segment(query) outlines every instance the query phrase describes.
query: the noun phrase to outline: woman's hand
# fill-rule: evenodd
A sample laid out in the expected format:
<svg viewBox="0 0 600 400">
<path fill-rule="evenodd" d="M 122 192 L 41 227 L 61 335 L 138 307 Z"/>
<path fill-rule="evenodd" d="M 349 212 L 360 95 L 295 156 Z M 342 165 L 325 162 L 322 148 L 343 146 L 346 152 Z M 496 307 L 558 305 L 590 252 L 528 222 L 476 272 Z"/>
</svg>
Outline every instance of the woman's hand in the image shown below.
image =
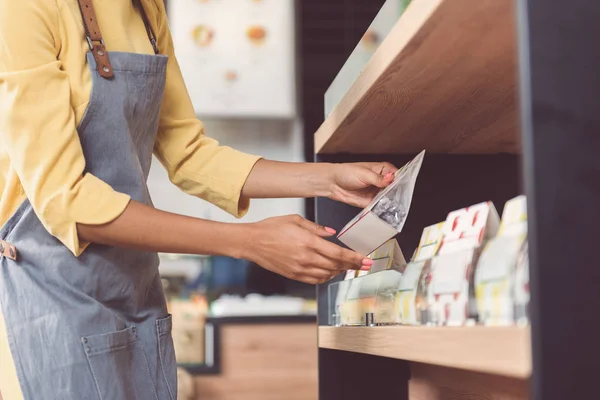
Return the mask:
<svg viewBox="0 0 600 400">
<path fill-rule="evenodd" d="M 329 197 L 334 200 L 342 202 L 362 208 L 366 207 L 373 199 L 380 189 L 386 187 L 393 182 L 394 174 L 398 169 L 391 164 L 381 162 L 377 163 L 365 163 L 337 164 L 333 166 L 330 179 L 331 188 Z"/>
<path fill-rule="evenodd" d="M 341 164 L 317 163 L 287 163 L 264 160 L 259 160 L 250 174 L 242 191 L 242 195 L 249 198 L 280 198 L 303 197 L 326 197 L 363 208 L 368 205 L 379 190 L 392 182 L 394 173 L 398 169 L 389 163 L 382 162 Z"/>
<path fill-rule="evenodd" d="M 254 262 L 264 268 L 288 278 L 311 284 L 324 283 L 345 270 L 354 269 L 369 269 L 373 261 L 360 254 L 336 245 L 324 239 L 335 234 L 333 229 L 320 226 L 297 215 L 271 218 L 251 225 L 247 249 L 242 257 Z"/>
</svg>

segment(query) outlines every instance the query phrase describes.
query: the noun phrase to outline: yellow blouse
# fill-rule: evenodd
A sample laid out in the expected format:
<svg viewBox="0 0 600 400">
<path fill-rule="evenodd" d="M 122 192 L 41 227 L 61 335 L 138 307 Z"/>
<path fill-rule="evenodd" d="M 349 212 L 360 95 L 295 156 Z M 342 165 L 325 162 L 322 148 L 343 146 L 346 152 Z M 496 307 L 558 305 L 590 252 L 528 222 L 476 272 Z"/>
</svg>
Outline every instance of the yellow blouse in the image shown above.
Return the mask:
<svg viewBox="0 0 600 400">
<path fill-rule="evenodd" d="M 77 256 L 87 245 L 78 241 L 76 223 L 101 224 L 112 221 L 122 213 L 129 201 L 129 197 L 112 189 L 109 185 L 92 175 L 83 173 L 85 162 L 76 128 L 87 107 L 91 91 L 91 75 L 85 61 L 88 50 L 77 0 L 0 0 L 0 192 L 0 225 L 4 224 L 27 197 L 44 226 Z M 173 183 L 187 193 L 204 199 L 237 216 L 244 215 L 250 203 L 240 195 L 247 177 L 258 158 L 238 152 L 204 136 L 204 126 L 196 117 L 177 62 L 162 0 L 142 0 L 157 36 L 160 52 L 169 56 L 166 87 L 160 118 L 155 154 L 167 170 Z M 94 5 L 107 48 L 112 51 L 154 54 L 141 18 L 130 0 L 96 1 Z M 0 316 L 0 389 L 5 399 L 15 400 L 21 398 L 6 340 L 3 322 Z"/>
<path fill-rule="evenodd" d="M 91 174 L 83 174 L 85 162 L 76 128 L 86 109 L 91 91 L 91 75 L 84 58 L 88 50 L 77 0 L 0 0 L 0 188 L 2 195 L 0 202 L 0 224 L 4 223 L 27 196 L 45 228 L 78 256 L 87 245 L 78 241 L 76 223 L 101 224 L 109 222 L 120 215 L 129 201 L 129 196 L 114 191 L 111 187 Z M 202 198 L 235 215 L 242 215 L 248 209 L 248 201 L 240 198 L 241 189 L 257 158 L 221 146 L 215 141 L 205 136 L 203 125 L 196 117 L 173 51 L 173 45 L 162 0 L 144 0 L 144 6 L 156 32 L 160 51 L 169 56 L 166 87 L 160 118 L 155 154 L 168 171 L 172 181 L 185 192 Z M 95 1 L 96 13 L 108 50 L 154 54 L 141 18 L 131 0 Z"/>
</svg>

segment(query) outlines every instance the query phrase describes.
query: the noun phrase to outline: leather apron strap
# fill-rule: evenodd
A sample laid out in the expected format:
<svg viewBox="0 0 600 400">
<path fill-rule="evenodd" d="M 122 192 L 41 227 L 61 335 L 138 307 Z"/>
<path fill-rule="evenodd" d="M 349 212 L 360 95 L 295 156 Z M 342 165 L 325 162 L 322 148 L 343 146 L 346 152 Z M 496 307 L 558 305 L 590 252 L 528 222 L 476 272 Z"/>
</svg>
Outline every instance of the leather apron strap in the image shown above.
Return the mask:
<svg viewBox="0 0 600 400">
<path fill-rule="evenodd" d="M 91 52 L 96 62 L 98 74 L 106 79 L 110 79 L 114 77 L 114 72 L 104 42 L 94 8 L 92 0 L 78 0 L 79 6 L 82 16 L 87 41 Z M 133 0 L 134 4 L 139 8 L 147 33 L 156 55 L 160 52 L 157 46 L 156 36 L 147 16 L 144 8 L 140 0 Z"/>
</svg>

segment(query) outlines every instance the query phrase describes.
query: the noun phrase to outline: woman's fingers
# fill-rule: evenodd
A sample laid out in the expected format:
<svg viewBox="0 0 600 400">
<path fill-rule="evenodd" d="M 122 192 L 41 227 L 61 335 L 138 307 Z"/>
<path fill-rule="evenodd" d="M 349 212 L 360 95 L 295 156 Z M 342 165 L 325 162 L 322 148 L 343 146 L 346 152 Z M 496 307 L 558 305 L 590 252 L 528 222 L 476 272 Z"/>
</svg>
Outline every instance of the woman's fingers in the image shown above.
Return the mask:
<svg viewBox="0 0 600 400">
<path fill-rule="evenodd" d="M 361 163 L 358 163 L 368 168 L 377 173 L 380 175 L 386 175 L 390 173 L 395 173 L 398 169 L 397 167 L 392 164 L 388 162 L 365 162 Z"/>
<path fill-rule="evenodd" d="M 373 264 L 372 260 L 354 251 L 347 249 L 325 240 L 321 239 L 316 242 L 315 249 L 318 253 L 325 257 L 331 263 L 327 266 L 332 270 L 342 271 L 350 269 L 360 269 L 364 267 L 369 267 Z"/>
<path fill-rule="evenodd" d="M 345 270 L 352 269 L 367 269 L 374 263 L 369 259 L 351 250 L 345 249 L 325 239 L 336 233 L 333 229 L 324 227 L 309 221 L 299 216 L 285 216 L 266 220 L 255 224 L 254 245 L 250 246 L 249 259 L 269 270 L 293 279 L 311 284 L 317 284 L 325 282 Z"/>
<path fill-rule="evenodd" d="M 331 228 L 327 228 L 302 218 L 302 220 L 298 222 L 300 226 L 312 233 L 316 234 L 320 238 L 315 238 L 313 248 L 321 255 L 325 257 L 330 262 L 324 268 L 332 270 L 342 271 L 350 269 L 360 269 L 364 267 L 368 268 L 373 264 L 372 260 L 356 252 L 342 247 L 321 238 L 330 236 L 336 231 Z"/>
</svg>

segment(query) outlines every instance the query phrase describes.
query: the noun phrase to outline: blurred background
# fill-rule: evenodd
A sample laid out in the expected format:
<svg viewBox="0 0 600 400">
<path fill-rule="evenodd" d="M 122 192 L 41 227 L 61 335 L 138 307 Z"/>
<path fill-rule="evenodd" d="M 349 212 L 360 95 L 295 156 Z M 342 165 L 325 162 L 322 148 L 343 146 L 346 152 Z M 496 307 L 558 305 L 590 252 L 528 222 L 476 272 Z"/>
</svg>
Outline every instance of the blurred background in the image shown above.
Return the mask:
<svg viewBox="0 0 600 400">
<path fill-rule="evenodd" d="M 198 116 L 205 123 L 207 135 L 239 150 L 280 161 L 313 161 L 313 136 L 325 117 L 324 95 L 351 53 L 355 58 L 368 60 L 385 36 L 368 27 L 385 0 L 167 0 L 167 8 L 177 56 Z M 317 399 L 316 295 L 314 287 L 287 280 L 246 261 L 220 257 L 201 257 L 162 255 L 161 273 L 174 321 L 174 339 L 180 370 L 180 399 Z M 155 162 L 148 182 L 156 207 L 168 211 L 217 221 L 240 222 L 206 202 L 183 194 L 169 182 L 166 172 Z M 314 220 L 314 207 L 311 199 L 253 200 L 250 212 L 241 222 L 252 222 L 279 215 L 299 214 Z"/>
</svg>

